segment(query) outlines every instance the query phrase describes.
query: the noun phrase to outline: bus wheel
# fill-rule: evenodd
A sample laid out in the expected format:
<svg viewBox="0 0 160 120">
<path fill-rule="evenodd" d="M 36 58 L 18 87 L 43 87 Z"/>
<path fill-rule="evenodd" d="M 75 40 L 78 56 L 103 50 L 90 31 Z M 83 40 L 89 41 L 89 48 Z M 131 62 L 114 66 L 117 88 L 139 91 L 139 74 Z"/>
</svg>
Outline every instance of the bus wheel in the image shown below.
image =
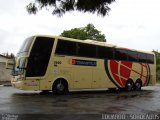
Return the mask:
<svg viewBox="0 0 160 120">
<path fill-rule="evenodd" d="M 68 84 L 65 80 L 61 79 L 60 79 L 56 81 L 55 82 L 53 85 L 52 89 L 53 93 L 58 94 L 66 94 L 68 91 Z"/>
<path fill-rule="evenodd" d="M 141 80 L 138 79 L 138 81 L 137 79 L 134 85 L 134 89 L 137 91 L 140 91 L 142 86 L 142 84 Z"/>
<path fill-rule="evenodd" d="M 126 83 L 125 88 L 126 91 L 132 91 L 134 86 L 133 80 L 129 79 Z"/>
</svg>

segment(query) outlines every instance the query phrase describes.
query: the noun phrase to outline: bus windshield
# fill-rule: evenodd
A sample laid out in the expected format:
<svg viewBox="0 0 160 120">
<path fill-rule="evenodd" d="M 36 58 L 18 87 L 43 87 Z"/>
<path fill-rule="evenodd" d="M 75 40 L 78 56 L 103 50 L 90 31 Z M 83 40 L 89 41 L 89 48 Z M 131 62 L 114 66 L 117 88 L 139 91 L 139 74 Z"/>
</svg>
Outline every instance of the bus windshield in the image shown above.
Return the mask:
<svg viewBox="0 0 160 120">
<path fill-rule="evenodd" d="M 19 59 L 17 64 L 16 61 L 17 61 L 16 59 L 13 67 L 12 74 L 14 76 L 15 76 L 23 74 L 26 62 L 27 58 L 23 57 Z"/>
<path fill-rule="evenodd" d="M 32 43 L 34 39 L 34 37 L 30 37 L 26 39 L 23 43 L 19 51 L 18 50 L 18 55 L 19 53 L 28 52 Z"/>
<path fill-rule="evenodd" d="M 25 57 L 28 55 L 32 42 L 33 44 L 34 37 L 33 36 L 26 39 L 25 40 L 21 46 L 20 50 L 18 51 L 17 56 L 18 59 L 15 59 L 14 66 L 13 65 L 12 75 L 15 76 L 20 75 L 24 73 L 24 69 L 26 62 L 27 58 Z"/>
</svg>

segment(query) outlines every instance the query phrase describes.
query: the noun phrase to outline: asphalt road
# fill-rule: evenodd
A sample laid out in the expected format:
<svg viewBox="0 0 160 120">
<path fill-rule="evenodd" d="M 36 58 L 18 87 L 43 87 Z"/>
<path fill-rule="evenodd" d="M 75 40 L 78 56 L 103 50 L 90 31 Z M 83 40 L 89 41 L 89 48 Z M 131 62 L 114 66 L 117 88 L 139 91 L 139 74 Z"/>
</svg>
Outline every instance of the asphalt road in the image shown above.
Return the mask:
<svg viewBox="0 0 160 120">
<path fill-rule="evenodd" d="M 156 86 L 151 86 L 145 87 L 140 91 L 127 92 L 121 91 L 112 92 L 110 91 L 97 91 L 85 92 L 87 91 L 79 92 L 72 92 L 67 95 L 52 95 L 51 93 L 46 95 L 39 93 L 41 92 L 27 91 L 23 91 L 10 87 L 0 87 L 0 119 L 6 120 L 9 118 L 8 120 L 26 120 L 30 119 L 30 120 L 34 119 L 41 120 L 45 119 L 75 120 L 89 119 L 89 120 L 93 119 L 97 120 L 108 119 L 108 116 L 103 116 L 107 114 L 111 115 L 114 114 L 127 115 L 136 114 L 134 115 L 152 114 L 157 117 L 154 119 L 160 119 L 160 85 Z"/>
</svg>

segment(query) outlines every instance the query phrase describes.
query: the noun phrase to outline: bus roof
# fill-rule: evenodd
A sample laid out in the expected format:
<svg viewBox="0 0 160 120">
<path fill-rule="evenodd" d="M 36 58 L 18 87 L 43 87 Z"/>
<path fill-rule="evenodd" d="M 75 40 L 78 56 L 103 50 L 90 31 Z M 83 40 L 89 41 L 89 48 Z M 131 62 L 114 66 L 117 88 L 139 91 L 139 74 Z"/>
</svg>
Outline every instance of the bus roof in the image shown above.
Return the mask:
<svg viewBox="0 0 160 120">
<path fill-rule="evenodd" d="M 84 40 L 77 39 L 64 37 L 60 36 L 48 35 L 33 35 L 36 37 L 40 36 L 43 37 L 51 37 L 57 39 L 69 40 L 70 41 L 78 42 L 90 44 L 101 46 L 111 47 L 118 48 L 124 50 L 129 50 L 139 52 L 145 53 L 154 54 L 153 52 L 149 51 L 145 51 L 132 49 L 118 46 L 113 44 L 109 44 L 105 42 L 101 42 L 93 40 L 88 39 Z"/>
</svg>

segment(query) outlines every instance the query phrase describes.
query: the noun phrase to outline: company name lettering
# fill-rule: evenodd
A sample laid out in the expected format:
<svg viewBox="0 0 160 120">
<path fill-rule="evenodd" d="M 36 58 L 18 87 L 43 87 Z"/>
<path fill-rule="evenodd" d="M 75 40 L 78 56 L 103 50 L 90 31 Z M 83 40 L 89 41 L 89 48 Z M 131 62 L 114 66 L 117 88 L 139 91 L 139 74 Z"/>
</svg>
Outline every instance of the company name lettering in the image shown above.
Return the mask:
<svg viewBox="0 0 160 120">
<path fill-rule="evenodd" d="M 77 65 L 90 66 L 96 66 L 96 64 L 97 66 L 96 61 L 83 60 L 73 59 L 72 60 L 72 65 Z"/>
</svg>

